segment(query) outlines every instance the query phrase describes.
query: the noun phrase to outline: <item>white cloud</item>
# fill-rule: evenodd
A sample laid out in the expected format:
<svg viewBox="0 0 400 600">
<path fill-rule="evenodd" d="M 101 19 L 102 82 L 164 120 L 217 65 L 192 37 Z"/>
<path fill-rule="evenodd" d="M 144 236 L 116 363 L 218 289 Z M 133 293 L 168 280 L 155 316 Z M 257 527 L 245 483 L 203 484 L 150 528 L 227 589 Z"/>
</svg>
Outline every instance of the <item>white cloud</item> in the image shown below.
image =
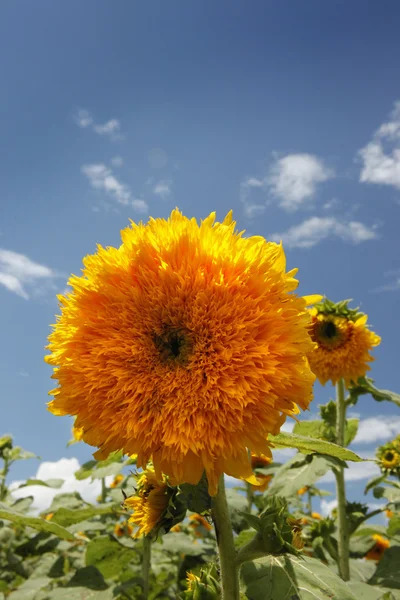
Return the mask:
<svg viewBox="0 0 400 600">
<path fill-rule="evenodd" d="M 376 463 L 371 461 L 359 462 L 347 462 L 348 467 L 345 471 L 345 480 L 349 482 L 352 481 L 357 481 L 361 480 L 368 479 L 379 476 L 380 470 Z M 335 481 L 334 472 L 330 471 L 319 480 L 320 483 L 330 483 Z"/>
<path fill-rule="evenodd" d="M 378 287 L 371 291 L 373 292 L 396 291 L 400 289 L 400 269 L 392 270 L 384 273 L 384 277 L 391 278 L 391 281 L 388 283 Z"/>
<path fill-rule="evenodd" d="M 89 112 L 86 110 L 82 109 L 80 110 L 79 110 L 75 118 L 77 125 L 82 128 L 86 128 L 89 126 L 93 124 L 93 119 Z"/>
<path fill-rule="evenodd" d="M 116 156 L 111 159 L 111 163 L 114 167 L 119 168 L 123 166 L 124 165 L 124 161 L 123 157 L 119 156 Z"/>
<path fill-rule="evenodd" d="M 394 186 L 395 188 L 400 189 L 400 101 L 396 101 L 388 122 L 382 124 L 374 134 L 372 139 L 365 147 L 360 150 L 358 154 L 361 159 L 363 164 L 360 176 L 360 182 Z"/>
<path fill-rule="evenodd" d="M 326 167 L 323 161 L 314 155 L 303 153 L 297 154 L 290 154 L 281 158 L 277 159 L 270 169 L 266 179 L 266 183 L 269 189 L 278 200 L 279 206 L 285 210 L 290 211 L 294 211 L 302 207 L 314 197 L 318 184 L 326 181 L 334 176 L 333 172 L 330 168 Z"/>
<path fill-rule="evenodd" d="M 156 195 L 160 196 L 163 200 L 167 199 L 172 193 L 171 188 L 171 182 L 167 181 L 160 181 L 155 184 L 155 185 L 153 189 L 153 193 Z"/>
<path fill-rule="evenodd" d="M 341 221 L 334 217 L 320 217 L 314 216 L 297 225 L 292 227 L 285 232 L 279 233 L 275 233 L 269 236 L 270 240 L 278 242 L 282 240 L 284 245 L 293 248 L 310 248 L 316 245 L 325 239 L 335 237 L 347 242 L 356 244 L 378 238 L 375 228 L 370 228 L 360 222 L 354 221 L 347 222 Z"/>
<path fill-rule="evenodd" d="M 133 207 L 137 212 L 147 214 L 149 211 L 149 207 L 146 201 L 142 199 L 133 199 L 132 201 L 132 205 Z"/>
<path fill-rule="evenodd" d="M 321 499 L 320 508 L 321 515 L 325 517 L 329 516 L 332 512 L 337 506 L 337 499 L 335 499 L 328 501 L 324 499 Z M 367 505 L 370 511 L 381 509 L 385 508 L 385 503 L 368 502 Z"/>
<path fill-rule="evenodd" d="M 400 417 L 396 416 L 381 416 L 379 417 L 371 417 L 360 421 L 358 431 L 353 443 L 356 444 L 373 443 L 379 441 L 384 441 L 394 437 L 400 433 Z"/>
<path fill-rule="evenodd" d="M 148 205 L 143 199 L 133 199 L 130 188 L 126 184 L 122 183 L 116 178 L 111 169 L 102 163 L 97 163 L 95 164 L 84 165 L 81 170 L 83 174 L 87 177 L 92 187 L 106 193 L 115 199 L 119 203 L 126 206 L 130 205 L 139 212 L 148 212 Z"/>
<path fill-rule="evenodd" d="M 261 214 L 267 209 L 265 204 L 256 203 L 251 200 L 251 189 L 265 189 L 265 180 L 254 178 L 256 177 L 249 177 L 241 182 L 240 199 L 244 206 L 244 212 L 246 217 L 251 219 L 256 217 Z"/>
<path fill-rule="evenodd" d="M 93 130 L 100 135 L 107 135 L 113 138 L 119 133 L 121 127 L 119 120 L 113 118 L 103 124 L 98 124 L 93 125 Z"/>
<path fill-rule="evenodd" d="M 0 248 L 0 283 L 10 291 L 15 293 L 28 301 L 29 295 L 26 288 L 30 286 L 34 286 L 40 281 L 47 280 L 51 280 L 57 276 L 56 272 L 48 267 L 35 262 L 25 255 L 8 250 Z"/>
<path fill-rule="evenodd" d="M 76 479 L 74 474 L 80 467 L 79 461 L 75 458 L 62 458 L 55 462 L 45 462 L 41 463 L 34 478 L 46 481 L 53 478 L 64 479 L 64 483 L 61 488 L 55 489 L 43 486 L 30 486 L 22 488 L 17 488 L 23 481 L 18 481 L 11 483 L 12 496 L 16 499 L 30 496 L 34 496 L 34 501 L 31 507 L 32 512 L 39 513 L 44 511 L 48 508 L 56 495 L 62 493 L 70 493 L 76 491 L 81 495 L 83 499 L 94 504 L 101 491 L 101 484 L 100 480 L 94 480 L 92 483 L 91 478 L 79 481 Z M 109 485 L 113 479 L 112 476 L 106 478 L 106 484 Z"/>
</svg>

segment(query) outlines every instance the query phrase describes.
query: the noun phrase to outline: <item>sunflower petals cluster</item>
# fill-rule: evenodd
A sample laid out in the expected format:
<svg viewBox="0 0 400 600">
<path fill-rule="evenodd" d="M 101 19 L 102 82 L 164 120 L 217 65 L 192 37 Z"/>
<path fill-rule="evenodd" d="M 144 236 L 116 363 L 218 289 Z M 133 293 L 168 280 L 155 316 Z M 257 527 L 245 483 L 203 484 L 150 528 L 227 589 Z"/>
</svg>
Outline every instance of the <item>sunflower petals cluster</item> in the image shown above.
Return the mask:
<svg viewBox="0 0 400 600">
<path fill-rule="evenodd" d="M 99 448 L 94 457 L 104 460 L 111 452 L 121 450 L 128 455 L 137 454 L 137 466 L 144 468 L 152 461 L 159 482 L 166 473 L 172 486 L 184 483 L 196 484 L 206 470 L 210 494 L 216 494 L 219 477 L 224 473 L 243 479 L 253 478 L 247 449 L 259 454 L 269 455 L 268 434 L 277 434 L 287 417 L 307 408 L 312 398 L 313 375 L 307 359 L 315 345 L 309 334 L 310 318 L 306 306 L 319 300 L 315 297 L 300 297 L 293 293 L 297 286 L 296 270 L 287 271 L 283 247 L 259 237 L 245 237 L 237 231 L 230 212 L 222 222 L 216 222 L 214 212 L 200 223 L 184 216 L 176 208 L 167 219 L 150 219 L 147 224 L 134 224 L 121 232 L 122 245 L 118 248 L 99 246 L 96 254 L 85 257 L 82 276 L 72 276 L 69 281 L 72 292 L 58 297 L 61 311 L 49 339 L 47 362 L 54 367 L 53 377 L 58 383 L 48 409 L 55 415 L 73 415 L 86 443 Z"/>
<path fill-rule="evenodd" d="M 384 474 L 398 477 L 400 480 L 400 435 L 396 437 L 396 438 L 384 445 L 379 447 L 376 454 L 381 469 Z"/>
<path fill-rule="evenodd" d="M 368 560 L 380 561 L 383 557 L 385 550 L 389 548 L 390 544 L 389 540 L 378 534 L 371 535 L 375 542 L 375 545 L 371 548 L 365 556 L 365 559 Z"/>
<path fill-rule="evenodd" d="M 340 302 L 336 304 L 325 298 L 323 301 L 316 304 L 309 310 L 312 317 L 312 324 L 311 335 L 317 345 L 309 355 L 309 360 L 311 368 L 323 386 L 330 380 L 334 385 L 343 377 L 347 388 L 370 370 L 369 362 L 375 360 L 370 353 L 371 349 L 380 344 L 381 338 L 370 330 L 367 325 L 368 316 L 348 307 L 348 300 Z"/>
</svg>

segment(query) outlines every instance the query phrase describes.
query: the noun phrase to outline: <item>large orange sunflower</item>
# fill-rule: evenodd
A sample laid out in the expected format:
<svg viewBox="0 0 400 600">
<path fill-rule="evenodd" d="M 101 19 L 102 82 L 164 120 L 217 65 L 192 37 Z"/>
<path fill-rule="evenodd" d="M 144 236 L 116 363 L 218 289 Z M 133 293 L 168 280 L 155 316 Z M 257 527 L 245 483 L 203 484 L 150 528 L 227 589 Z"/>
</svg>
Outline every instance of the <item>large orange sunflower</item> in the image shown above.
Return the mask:
<svg viewBox="0 0 400 600">
<path fill-rule="evenodd" d="M 158 478 L 165 472 L 173 486 L 182 482 L 197 483 L 205 469 L 211 495 L 216 493 L 218 478 L 224 472 L 237 478 L 252 478 L 252 471 L 247 448 L 259 454 L 269 454 L 267 434 L 277 434 L 286 417 L 298 413 L 296 402 L 305 410 L 311 401 L 314 377 L 306 359 L 314 346 L 309 334 L 310 317 L 305 306 L 313 301 L 292 294 L 298 284 L 294 277 L 296 270 L 286 272 L 284 248 L 261 237 L 244 238 L 236 229 L 230 212 L 222 223 L 215 222 L 214 212 L 199 224 L 174 210 L 168 220 L 151 218 L 147 224 L 134 224 L 121 232 L 123 244 L 118 248 L 98 246 L 97 254 L 85 257 L 82 277 L 72 276 L 69 281 L 73 291 L 59 298 L 61 313 L 49 338 L 47 362 L 55 367 L 53 378 L 59 380 L 48 409 L 55 415 L 76 415 L 75 426 L 83 428 L 83 441 L 100 449 L 94 456 L 102 459 L 115 450 L 138 455 L 137 464 L 143 467 L 152 459 Z"/>
<path fill-rule="evenodd" d="M 329 380 L 335 385 L 342 377 L 348 387 L 353 382 L 357 382 L 358 378 L 364 376 L 370 369 L 369 362 L 374 360 L 370 353 L 373 347 L 379 345 L 381 338 L 367 328 L 367 316 L 349 308 L 346 301 L 335 305 L 327 299 L 310 309 L 312 320 L 312 336 L 317 345 L 309 356 L 310 366 L 322 385 L 326 384 Z"/>
</svg>

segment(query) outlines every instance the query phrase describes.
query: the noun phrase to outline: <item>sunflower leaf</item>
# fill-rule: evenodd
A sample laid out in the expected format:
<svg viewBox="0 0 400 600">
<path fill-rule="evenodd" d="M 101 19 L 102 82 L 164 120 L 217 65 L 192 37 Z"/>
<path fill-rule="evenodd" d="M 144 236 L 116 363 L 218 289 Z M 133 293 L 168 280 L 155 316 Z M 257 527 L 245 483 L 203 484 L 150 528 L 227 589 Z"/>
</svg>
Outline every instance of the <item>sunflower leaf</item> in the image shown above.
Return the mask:
<svg viewBox="0 0 400 600">
<path fill-rule="evenodd" d="M 86 566 L 92 566 L 97 568 L 105 579 L 118 576 L 123 569 L 135 558 L 137 558 L 137 554 L 135 550 L 122 545 L 110 536 L 99 536 L 91 540 L 87 545 L 85 558 Z"/>
<path fill-rule="evenodd" d="M 400 560 L 400 546 L 395 546 L 384 551 L 383 557 L 379 562 L 376 572 L 369 582 L 371 585 L 379 585 L 388 588 L 400 589 L 400 572 L 399 568 Z"/>
<path fill-rule="evenodd" d="M 306 454 L 315 453 L 332 456 L 341 459 L 341 460 L 359 462 L 364 460 L 351 450 L 350 450 L 324 440 L 311 438 L 299 435 L 282 432 L 275 436 L 269 436 L 268 440 L 273 443 L 274 446 L 286 448 L 296 448 L 301 452 Z"/>
<path fill-rule="evenodd" d="M 322 600 L 356 600 L 356 597 L 345 583 L 330 569 L 316 559 L 285 554 L 278 556 L 271 555 L 243 564 L 241 571 L 241 579 L 246 597 L 252 600 L 282 600 L 292 598 L 298 600 L 308 600 L 313 597 Z"/>
<path fill-rule="evenodd" d="M 48 521 L 39 517 L 26 516 L 11 509 L 7 506 L 3 504 L 0 504 L 0 519 L 10 520 L 20 526 L 25 526 L 30 527 L 39 531 L 44 531 L 55 535 L 63 539 L 71 541 L 75 539 L 75 536 L 62 526 L 54 522 Z"/>
<path fill-rule="evenodd" d="M 210 509 L 211 507 L 211 498 L 208 492 L 208 481 L 204 472 L 203 475 L 197 485 L 187 484 L 182 484 L 179 486 L 180 492 L 179 496 L 183 495 L 188 509 L 193 512 L 201 514 Z"/>
<path fill-rule="evenodd" d="M 300 488 L 312 485 L 329 470 L 330 466 L 325 457 L 314 455 L 307 457 L 301 454 L 298 454 L 287 462 L 276 472 L 271 485 L 265 494 L 274 494 L 285 497 L 290 497 L 295 495 Z"/>
<path fill-rule="evenodd" d="M 373 385 L 374 381 L 373 379 L 366 377 L 360 377 L 355 385 L 350 388 L 350 392 L 349 401 L 350 404 L 356 404 L 360 395 L 371 394 L 374 399 L 379 402 L 384 401 L 389 401 L 394 403 L 398 406 L 400 406 L 400 395 L 394 392 L 387 390 L 380 390 Z"/>
</svg>

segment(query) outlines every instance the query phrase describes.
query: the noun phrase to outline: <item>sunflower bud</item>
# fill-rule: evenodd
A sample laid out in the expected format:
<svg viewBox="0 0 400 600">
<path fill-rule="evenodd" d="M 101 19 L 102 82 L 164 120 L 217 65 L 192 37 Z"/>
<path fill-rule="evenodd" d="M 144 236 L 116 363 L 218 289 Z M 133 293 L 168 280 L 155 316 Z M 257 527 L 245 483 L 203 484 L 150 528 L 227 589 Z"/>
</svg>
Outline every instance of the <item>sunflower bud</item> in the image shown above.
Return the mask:
<svg viewBox="0 0 400 600">
<path fill-rule="evenodd" d="M 220 597 L 220 586 L 217 580 L 217 574 L 214 564 L 206 568 L 200 570 L 200 577 L 188 571 L 186 581 L 187 589 L 182 596 L 186 600 L 218 600 Z"/>
<path fill-rule="evenodd" d="M 8 451 L 12 449 L 13 445 L 12 441 L 12 437 L 8 435 L 6 435 L 0 438 L 0 458 L 5 458 L 7 454 Z"/>
</svg>

